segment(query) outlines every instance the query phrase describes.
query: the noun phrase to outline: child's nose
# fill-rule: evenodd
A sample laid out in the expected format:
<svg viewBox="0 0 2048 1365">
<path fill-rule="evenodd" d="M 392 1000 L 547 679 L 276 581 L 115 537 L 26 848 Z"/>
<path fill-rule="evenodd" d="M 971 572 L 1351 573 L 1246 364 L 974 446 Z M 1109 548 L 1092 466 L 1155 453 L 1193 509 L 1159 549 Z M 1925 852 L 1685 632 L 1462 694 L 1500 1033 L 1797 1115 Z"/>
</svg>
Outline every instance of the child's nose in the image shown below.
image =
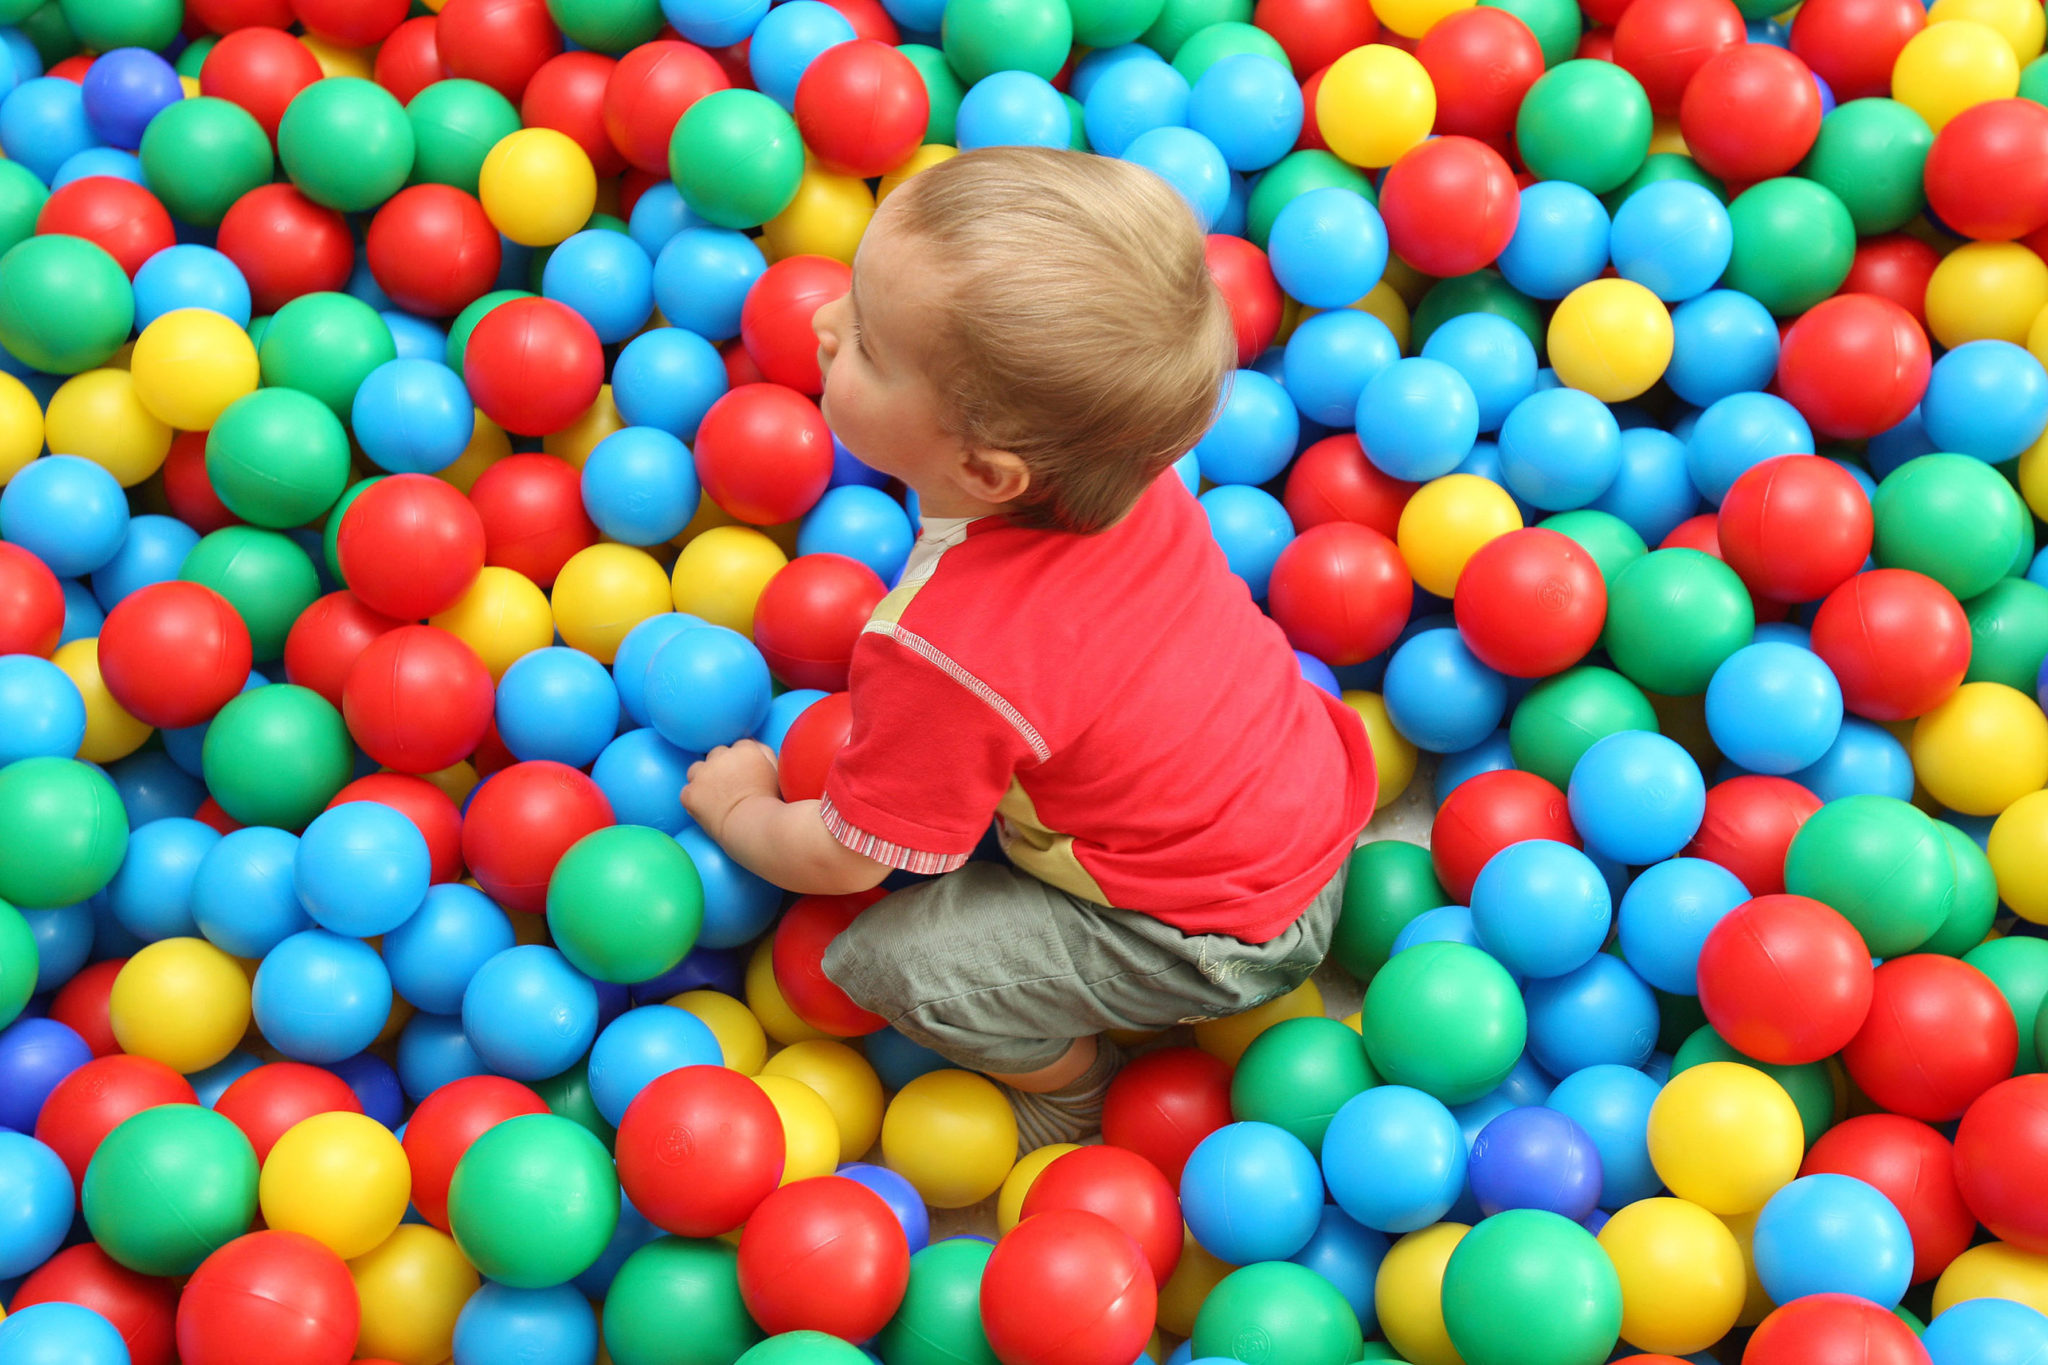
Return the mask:
<svg viewBox="0 0 2048 1365">
<path fill-rule="evenodd" d="M 837 329 L 833 322 L 844 301 L 843 296 L 820 307 L 814 312 L 811 325 L 820 345 L 831 355 L 837 352 Z"/>
</svg>

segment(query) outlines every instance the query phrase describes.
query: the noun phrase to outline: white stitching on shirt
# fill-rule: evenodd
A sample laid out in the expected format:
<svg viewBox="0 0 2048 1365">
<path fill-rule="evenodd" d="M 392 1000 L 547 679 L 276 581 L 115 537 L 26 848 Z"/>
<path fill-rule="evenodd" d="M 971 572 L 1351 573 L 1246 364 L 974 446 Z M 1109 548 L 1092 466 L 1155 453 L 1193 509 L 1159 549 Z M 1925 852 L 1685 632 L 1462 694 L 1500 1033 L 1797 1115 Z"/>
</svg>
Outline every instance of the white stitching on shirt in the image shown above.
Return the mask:
<svg viewBox="0 0 2048 1365">
<path fill-rule="evenodd" d="M 1050 749 L 1038 731 L 1007 699 L 923 637 L 894 622 L 869 621 L 864 632 L 885 635 L 926 659 L 994 710 L 1026 741 L 1037 760 L 1044 763 L 1050 756 Z"/>
<path fill-rule="evenodd" d="M 969 854 L 940 854 L 890 842 L 858 827 L 834 806 L 829 796 L 821 798 L 821 815 L 828 832 L 846 848 L 882 863 L 917 874 L 936 875 L 952 871 L 968 862 Z"/>
</svg>

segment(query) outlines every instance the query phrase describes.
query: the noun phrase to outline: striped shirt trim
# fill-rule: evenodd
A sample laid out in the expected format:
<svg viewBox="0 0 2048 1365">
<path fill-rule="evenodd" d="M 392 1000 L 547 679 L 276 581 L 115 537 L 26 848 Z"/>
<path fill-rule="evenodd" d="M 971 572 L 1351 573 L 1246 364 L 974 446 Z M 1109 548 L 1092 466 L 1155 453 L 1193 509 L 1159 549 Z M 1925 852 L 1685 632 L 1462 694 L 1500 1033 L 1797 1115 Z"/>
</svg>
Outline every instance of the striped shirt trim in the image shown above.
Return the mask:
<svg viewBox="0 0 2048 1365">
<path fill-rule="evenodd" d="M 938 875 L 956 870 L 968 861 L 970 854 L 943 854 L 914 849 L 888 842 L 855 826 L 840 813 L 827 795 L 821 799 L 821 815 L 828 832 L 848 849 L 886 865 L 920 875 Z"/>
<path fill-rule="evenodd" d="M 990 707 L 1024 739 L 1037 761 L 1042 763 L 1050 757 L 1050 749 L 1043 737 L 1011 702 L 925 638 L 893 621 L 870 620 L 863 631 L 887 636 L 922 657 Z"/>
</svg>

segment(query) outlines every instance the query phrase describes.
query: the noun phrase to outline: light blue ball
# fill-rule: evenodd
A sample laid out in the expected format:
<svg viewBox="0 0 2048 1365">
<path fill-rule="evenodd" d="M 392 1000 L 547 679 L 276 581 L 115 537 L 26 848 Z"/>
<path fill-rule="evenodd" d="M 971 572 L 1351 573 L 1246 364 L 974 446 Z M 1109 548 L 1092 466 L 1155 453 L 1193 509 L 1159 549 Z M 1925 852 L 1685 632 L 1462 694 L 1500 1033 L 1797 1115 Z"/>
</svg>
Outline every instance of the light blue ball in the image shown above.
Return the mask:
<svg viewBox="0 0 2048 1365">
<path fill-rule="evenodd" d="M 165 313 L 185 308 L 199 308 L 223 314 L 245 329 L 252 316 L 251 292 L 244 276 L 226 255 L 210 247 L 194 244 L 178 244 L 155 253 L 134 274 L 135 322 L 138 333 Z"/>
<path fill-rule="evenodd" d="M 1598 276 L 1608 263 L 1611 226 L 1610 216 L 1598 197 L 1582 187 L 1566 181 L 1541 181 L 1522 191 L 1515 230 L 1496 263 L 1506 281 L 1523 294 L 1536 299 L 1557 300 Z"/>
<path fill-rule="evenodd" d="M 2048 426 L 2048 373 L 2027 349 L 2004 340 L 1976 340 L 1957 347 L 1935 360 L 1919 410 L 1928 435 L 1939 451 L 1968 455 L 1994 464 L 2013 459 L 2031 446 Z"/>
<path fill-rule="evenodd" d="M 787 735 L 795 720 L 817 702 L 825 699 L 830 694 L 818 689 L 792 689 L 777 696 L 771 703 L 769 715 L 751 736 L 779 754 Z"/>
<path fill-rule="evenodd" d="M 160 731 L 165 750 L 180 769 L 195 778 L 203 778 L 203 742 L 211 722 L 206 720 L 195 725 Z M 268 684 L 269 680 L 260 673 L 252 671 L 240 691 L 245 692 Z"/>
<path fill-rule="evenodd" d="M 1341 1294 L 1359 1320 L 1362 1331 L 1369 1337 L 1378 1332 L 1374 1291 L 1379 1268 L 1391 1244 L 1385 1235 L 1363 1226 L 1334 1204 L 1325 1204 L 1317 1230 L 1307 1245 L 1289 1259 L 1317 1273 Z"/>
<path fill-rule="evenodd" d="M 293 881 L 297 895 L 316 924 L 334 933 L 363 938 L 384 934 L 402 925 L 421 905 L 431 882 L 431 856 L 424 836 L 412 820 L 393 807 L 372 801 L 351 801 L 324 811 L 307 826 L 295 851 Z"/>
<path fill-rule="evenodd" d="M 286 831 L 263 826 L 253 826 L 229 832 L 205 852 L 191 886 L 192 916 L 199 933 L 224 951 L 238 957 L 261 958 L 288 937 L 313 927 L 293 883 L 298 837 Z"/>
<path fill-rule="evenodd" d="M 1181 1180 L 1182 1207 L 1189 1231 L 1203 1248 L 1231 1265 L 1285 1259 L 1303 1250 L 1317 1231 L 1323 1206 L 1323 1181 L 1314 1157 L 1297 1137 L 1274 1125 L 1252 1121 L 1229 1124 L 1205 1136 L 1188 1157 Z"/>
<path fill-rule="evenodd" d="M 635 625 L 622 640 L 613 662 L 613 676 L 621 704 L 627 715 L 639 726 L 650 724 L 645 702 L 645 686 L 648 668 L 656 651 L 684 629 L 705 624 L 689 614 L 669 612 L 649 617 Z"/>
<path fill-rule="evenodd" d="M 1225 484 L 1209 491 L 1200 500 L 1212 533 L 1232 572 L 1244 581 L 1254 600 L 1265 599 L 1276 560 L 1294 537 L 1294 525 L 1279 500 L 1259 488 Z"/>
<path fill-rule="evenodd" d="M 599 1028 L 597 988 L 553 948 L 524 944 L 502 951 L 485 962 L 473 975 L 464 993 L 461 1014 L 465 1033 L 487 1067 L 494 1072 L 525 1082 L 560 1075 L 588 1052 Z"/>
<path fill-rule="evenodd" d="M 1775 373 L 1779 349 L 1779 332 L 1770 312 L 1752 296 L 1732 290 L 1711 290 L 1678 306 L 1672 313 L 1674 348 L 1664 381 L 1683 400 L 1703 409 L 1733 394 L 1763 390 Z"/>
<path fill-rule="evenodd" d="M 1765 1292 L 1780 1303 L 1817 1293 L 1851 1294 L 1889 1308 L 1898 1305 L 1911 1282 L 1914 1252 L 1908 1227 L 1892 1200 L 1864 1181 L 1840 1174 L 1818 1174 L 1797 1178 L 1774 1193 L 1757 1216 L 1754 1233 L 1754 1265 Z"/>
<path fill-rule="evenodd" d="M 1817 762 L 1786 775 L 1825 802 L 1860 794 L 1885 795 L 1901 800 L 1911 799 L 1915 781 L 1910 756 L 1904 744 L 1882 726 L 1856 716 L 1844 716 L 1835 740 Z"/>
<path fill-rule="evenodd" d="M 59 580 L 65 604 L 65 618 L 59 640 L 60 647 L 75 640 L 96 637 L 103 625 L 106 609 L 100 605 L 87 583 L 68 578 Z"/>
<path fill-rule="evenodd" d="M 1591 395 L 1573 388 L 1559 388 L 1531 394 L 1512 409 L 1500 430 L 1501 469 L 1508 489 L 1520 499 L 1549 512 L 1584 507 L 1609 489 L 1621 467 L 1621 433 L 1611 409 Z"/>
<path fill-rule="evenodd" d="M 1471 910 L 1465 906 L 1448 905 L 1430 908 L 1408 922 L 1395 937 L 1388 955 L 1394 957 L 1422 944 L 1440 942 L 1456 943 L 1484 951 L 1478 937 Z"/>
<path fill-rule="evenodd" d="M 70 1176 L 63 1162 L 51 1148 L 27 1134 L 0 1129 L 0 1279 L 24 1275 L 40 1266 L 62 1246 L 76 1208 Z"/>
<path fill-rule="evenodd" d="M 83 740 L 87 721 L 83 699 L 68 675 L 45 659 L 30 655 L 0 656 L 0 768 L 21 758 L 43 756 L 74 758 Z"/>
<path fill-rule="evenodd" d="M 1384 222 L 1376 207 L 1365 196 L 1345 187 L 1331 186 L 1310 190 L 1289 201 L 1274 218 L 1268 238 L 1268 252 L 1276 278 L 1288 295 L 1311 307 L 1329 309 L 1346 307 L 1362 298 L 1382 279 L 1388 260 L 1389 244 Z"/>
<path fill-rule="evenodd" d="M 1233 171 L 1254 172 L 1272 166 L 1291 151 L 1301 132 L 1305 112 L 1301 90 L 1288 68 L 1265 53 L 1246 52 L 1227 56 L 1211 65 L 1196 82 L 1188 106 L 1188 126 L 1211 141 Z"/>
<path fill-rule="evenodd" d="M 1814 454 L 1814 437 L 1804 417 L 1785 400 L 1766 393 L 1737 393 L 1715 401 L 1703 411 L 1687 442 L 1687 463 L 1695 485 L 1708 502 L 1718 507 L 1737 477 L 1759 463 L 1786 454 Z"/>
<path fill-rule="evenodd" d="M 652 729 L 643 727 L 626 732 L 611 741 L 591 767 L 591 777 L 606 797 L 618 823 L 650 826 L 674 836 L 691 821 L 679 800 L 689 766 L 697 757 L 674 747 Z"/>
<path fill-rule="evenodd" d="M 804 517 L 798 532 L 798 554 L 835 553 L 867 565 L 886 584 L 894 583 L 904 566 L 916 538 L 902 505 L 879 488 L 855 483 L 830 488 Z"/>
<path fill-rule="evenodd" d="M 205 785 L 165 753 L 145 748 L 108 766 L 106 771 L 119 793 L 132 831 L 155 821 L 169 818 L 195 816 L 206 795 Z"/>
<path fill-rule="evenodd" d="M 54 77 L 36 77 L 20 82 L 0 102 L 0 150 L 8 159 L 22 163 L 46 184 L 50 184 L 65 161 L 75 154 L 100 143 L 86 117 L 82 88 L 78 83 Z"/>
<path fill-rule="evenodd" d="M 824 50 L 857 37 L 852 25 L 842 13 L 818 0 L 788 0 L 772 8 L 753 31 L 748 48 L 748 66 L 756 88 L 787 110 L 793 110 L 797 87 L 805 70 Z"/>
<path fill-rule="evenodd" d="M 124 860 L 105 890 L 109 905 L 118 922 L 146 942 L 194 935 L 193 886 L 201 861 L 223 838 L 217 831 L 193 818 L 174 817 L 155 820 L 132 830 Z"/>
<path fill-rule="evenodd" d="M 767 929 L 782 906 L 782 891 L 735 862 L 693 822 L 674 837 L 689 855 L 703 887 L 704 917 L 698 940 L 699 946 L 723 949 L 736 948 L 751 942 Z"/>
<path fill-rule="evenodd" d="M 694 439 L 706 411 L 728 391 L 728 378 L 718 351 L 707 339 L 683 326 L 653 328 L 627 343 L 614 365 L 611 380 L 615 404 L 629 426 L 658 428 L 686 442 Z"/>
<path fill-rule="evenodd" d="M 663 180 L 648 187 L 635 202 L 628 219 L 628 233 L 652 261 L 675 234 L 689 227 L 703 225 L 703 221 L 689 210 L 673 181 Z"/>
<path fill-rule="evenodd" d="M 1433 780 L 1432 795 L 1438 807 L 1459 786 L 1472 778 L 1487 772 L 1509 769 L 1515 767 L 1507 729 L 1497 729 L 1478 743 L 1465 749 L 1443 755 L 1439 761 Z"/>
<path fill-rule="evenodd" d="M 663 246 L 655 265 L 653 284 L 656 304 L 663 316 L 674 326 L 687 329 L 714 343 L 738 336 L 742 306 L 749 290 L 766 270 L 766 261 L 758 246 L 743 233 L 711 227 L 691 227 L 680 231 Z"/>
<path fill-rule="evenodd" d="M 1613 216 L 1610 253 L 1619 276 L 1643 285 L 1667 303 L 1677 303 L 1700 295 L 1712 288 L 1726 270 L 1735 246 L 1732 223 L 1726 207 L 1711 191 L 1690 181 L 1677 179 L 1646 185 L 1632 194 Z"/>
<path fill-rule="evenodd" d="M 1687 467 L 1685 442 L 1657 427 L 1636 427 L 1620 432 L 1620 457 L 1613 482 L 1587 506 L 1616 516 L 1639 534 L 1647 545 L 1657 545 L 1700 509 L 1700 496 Z"/>
<path fill-rule="evenodd" d="M 116 604 L 143 587 L 177 578 L 185 559 L 200 540 L 197 531 L 174 517 L 145 513 L 130 519 L 128 534 L 112 558 L 90 576 L 90 584 L 95 598 L 104 610 L 111 611 Z"/>
<path fill-rule="evenodd" d="M 459 1017 L 422 1012 L 414 1014 L 401 1029 L 396 1047 L 396 1072 L 405 1095 L 416 1101 L 453 1082 L 489 1072 L 469 1042 Z"/>
<path fill-rule="evenodd" d="M 86 963 L 90 955 L 95 934 L 94 914 L 89 902 L 71 906 L 19 911 L 34 938 L 37 954 L 37 969 L 33 992 L 38 995 L 54 990 L 68 982 Z"/>
<path fill-rule="evenodd" d="M 52 1301 L 24 1307 L 0 1322 L 0 1359 L 11 1365 L 128 1365 L 132 1357 L 120 1332 L 104 1317 L 90 1309 L 68 1302 Z"/>
<path fill-rule="evenodd" d="M 702 492 L 690 450 L 672 433 L 652 426 L 629 426 L 607 436 L 591 451 L 580 476 L 584 509 L 601 532 L 620 543 L 639 546 L 656 546 L 680 534 L 697 512 Z"/>
<path fill-rule="evenodd" d="M 459 1015 L 467 985 L 485 962 L 516 945 L 515 935 L 507 914 L 483 892 L 460 882 L 431 886 L 417 912 L 383 938 L 382 952 L 395 992 L 419 1010 L 436 1015 Z"/>
<path fill-rule="evenodd" d="M 1611 1064 L 1633 1067 L 1644 1066 L 1655 1049 L 1661 1019 L 1653 990 L 1618 957 L 1598 952 L 1583 965 L 1567 975 L 1530 982 L 1525 992 L 1530 1055 L 1550 1074 L 1567 1077 L 1588 1067 Z"/>
<path fill-rule="evenodd" d="M 1505 318 L 1489 313 L 1470 313 L 1451 318 L 1436 329 L 1422 347 L 1421 356 L 1448 364 L 1465 378 L 1477 401 L 1480 431 L 1496 431 L 1519 404 L 1533 393 L 1538 366 L 1535 347 L 1521 328 Z"/>
<path fill-rule="evenodd" d="M 30 462 L 0 490 L 0 537 L 36 555 L 59 578 L 73 578 L 89 574 L 112 560 L 126 538 L 130 517 L 126 495 L 112 474 L 101 466 L 76 455 L 57 453 Z"/>
<path fill-rule="evenodd" d="M 1767 641 L 1748 645 L 1728 657 L 1714 672 L 1705 696 L 1705 715 L 1709 732 L 1725 757 L 1751 772 L 1775 775 L 1789 774 L 1819 762 L 1836 742 L 1843 722 L 1843 700 L 1840 685 L 1826 663 L 1810 650 L 1791 644 Z"/>
<path fill-rule="evenodd" d="M 1215 484 L 1264 484 L 1280 474 L 1294 454 L 1300 431 L 1298 411 L 1281 384 L 1257 370 L 1238 369 L 1213 423 L 1193 450 L 1203 477 Z"/>
<path fill-rule="evenodd" d="M 1438 628 L 1421 631 L 1396 648 L 1388 664 L 1382 688 L 1390 721 L 1401 734 L 1419 747 L 1435 753 L 1457 752 L 1477 745 L 1500 726 L 1509 700 L 1507 679 L 1477 659 L 1456 629 Z"/>
<path fill-rule="evenodd" d="M 1127 146 L 1121 158 L 1152 170 L 1179 191 L 1193 211 L 1203 232 L 1211 231 L 1224 214 L 1231 194 L 1231 174 L 1222 152 L 1204 135 L 1187 128 L 1165 127 L 1142 133 Z"/>
<path fill-rule="evenodd" d="M 461 378 L 444 365 L 429 359 L 395 359 L 376 367 L 358 389 L 352 405 L 352 427 L 363 452 L 382 469 L 394 473 L 434 474 L 446 468 L 462 455 L 474 434 L 475 409 Z"/>
<path fill-rule="evenodd" d="M 1953 1305 L 1930 1321 L 1920 1340 L 1933 1365 L 2026 1365 L 2048 1357 L 2048 1318 L 2033 1308 L 2009 1299 L 1986 1298 L 1969 1300 Z"/>
<path fill-rule="evenodd" d="M 530 652 L 513 663 L 501 678 L 496 695 L 496 721 L 502 741 L 519 760 L 550 760 L 581 768 L 591 765 L 619 730 L 620 702 L 611 674 L 591 656 L 577 650 L 556 646 Z"/>
<path fill-rule="evenodd" d="M 617 1127 L 633 1099 L 652 1081 L 667 1072 L 690 1066 L 723 1066 L 724 1058 L 716 1037 L 703 1021 L 687 1011 L 659 1003 L 628 1010 L 602 1029 L 590 1051 L 589 1082 L 593 1102 L 608 1122 Z"/>
<path fill-rule="evenodd" d="M 1032 73 L 1021 71 L 1000 71 L 988 75 L 967 90 L 956 114 L 956 145 L 963 151 L 998 145 L 1016 145 L 1066 148 L 1071 140 L 1072 122 L 1065 99 L 1052 85 Z"/>
<path fill-rule="evenodd" d="M 1590 859 L 1575 847 L 1550 840 L 1527 840 L 1510 845 L 1487 861 L 1473 885 L 1471 910 L 1481 947 L 1512 971 L 1535 979 L 1560 976 L 1577 969 L 1602 948 L 1612 921 L 1612 902 L 1606 882 Z"/>
<path fill-rule="evenodd" d="M 1656 1194 L 1664 1187 L 1649 1158 L 1647 1142 L 1648 1114 L 1660 1091 L 1661 1083 L 1634 1068 L 1617 1064 L 1599 1064 L 1563 1077 L 1554 1087 L 1545 1105 L 1569 1116 L 1592 1138 L 1601 1158 L 1603 1174 L 1600 1208 L 1611 1211 Z"/>
<path fill-rule="evenodd" d="M 1190 97 L 1189 83 L 1179 71 L 1164 61 L 1126 61 L 1112 65 L 1093 80 L 1086 92 L 1075 91 L 1083 103 L 1085 129 L 1091 148 L 1103 156 L 1120 157 L 1137 137 L 1156 128 L 1186 126 Z"/>
<path fill-rule="evenodd" d="M 1399 360 L 1374 377 L 1361 394 L 1356 413 L 1357 435 L 1370 461 L 1389 477 L 1423 483 L 1453 471 L 1471 450 L 1480 432 L 1477 399 L 1462 373 L 1439 361 L 1416 357 Z"/>
<path fill-rule="evenodd" d="M 100 146 L 87 148 L 73 154 L 64 161 L 50 181 L 50 188 L 54 191 L 80 179 L 98 176 L 122 179 L 146 187 L 146 179 L 138 156 L 132 152 L 111 147 Z"/>
<path fill-rule="evenodd" d="M 1626 963 L 1653 988 L 1677 995 L 1696 996 L 1698 959 L 1707 936 L 1726 914 L 1751 898 L 1743 881 L 1718 864 L 1704 859 L 1679 857 L 1645 868 L 1624 893 L 1618 913 L 1620 950 Z"/>
<path fill-rule="evenodd" d="M 722 47 L 734 45 L 748 38 L 769 10 L 769 0 L 660 0 L 664 17 L 687 40 L 705 47 Z"/>
<path fill-rule="evenodd" d="M 654 268 L 651 258 L 631 236 L 609 229 L 588 229 L 572 235 L 555 247 L 542 271 L 541 295 L 564 304 L 584 318 L 606 346 L 623 342 L 644 327 L 654 309 Z M 791 0 L 792 4 L 817 2 L 813 0 Z"/>
<path fill-rule="evenodd" d="M 766 717 L 771 697 L 769 670 L 759 651 L 747 638 L 724 627 L 705 625 L 679 632 L 655 651 L 649 665 L 643 695 L 651 724 L 669 742 L 688 752 L 703 753 L 750 735 Z"/>
<path fill-rule="evenodd" d="M 264 1064 L 260 1058 L 238 1049 L 232 1051 L 220 1062 L 199 1072 L 190 1074 L 186 1079 L 193 1087 L 198 1102 L 208 1108 L 216 1108 L 221 1096 L 235 1081 Z"/>
<path fill-rule="evenodd" d="M 315 928 L 286 937 L 265 956 L 258 968 L 252 990 L 252 1014 L 267 1043 L 291 1059 L 317 1064 L 336 1063 L 363 1051 L 375 1040 L 389 1016 L 392 998 L 390 976 L 377 952 L 361 940 Z"/>
<path fill-rule="evenodd" d="M 1431 1095 L 1403 1085 L 1379 1085 L 1351 1098 L 1335 1114 L 1323 1140 L 1323 1173 L 1337 1206 L 1362 1226 L 1391 1235 L 1415 1231 L 1439 1221 L 1453 1206 L 1465 1187 L 1468 1147 L 1455 1116 Z"/>
<path fill-rule="evenodd" d="M 599 1342 L 598 1324 L 590 1300 L 572 1284 L 543 1289 L 519 1289 L 488 1281 L 464 1303 L 456 1322 L 453 1340 L 454 1365 L 495 1365 L 516 1360 L 522 1365 L 583 1365 L 596 1358 Z"/>
<path fill-rule="evenodd" d="M 444 363 L 447 351 L 447 333 L 440 327 L 426 319 L 395 309 L 385 309 L 378 313 L 392 334 L 397 359 L 426 360 Z"/>
<path fill-rule="evenodd" d="M 1089 50 L 1075 63 L 1068 92 L 1084 105 L 1101 79 L 1113 68 L 1127 61 L 1149 61 L 1165 65 L 1165 58 L 1141 42 L 1131 42 L 1108 47 Z M 1095 145 L 1091 134 L 1091 146 Z"/>
<path fill-rule="evenodd" d="M 1649 731 L 1626 731 L 1601 738 L 1581 756 L 1571 775 L 1567 794 L 1570 814 L 1590 851 L 1627 865 L 1647 865 L 1674 856 L 1693 838 L 1705 813 L 1705 785 L 1695 761 L 1676 741 Z"/>
<path fill-rule="evenodd" d="M 1344 427 L 1355 421 L 1359 399 L 1369 381 L 1400 359 L 1399 345 L 1384 323 L 1366 312 L 1349 308 L 1337 308 L 1305 318 L 1294 330 L 1283 350 L 1282 383 L 1302 416 L 1329 426 Z"/>
</svg>

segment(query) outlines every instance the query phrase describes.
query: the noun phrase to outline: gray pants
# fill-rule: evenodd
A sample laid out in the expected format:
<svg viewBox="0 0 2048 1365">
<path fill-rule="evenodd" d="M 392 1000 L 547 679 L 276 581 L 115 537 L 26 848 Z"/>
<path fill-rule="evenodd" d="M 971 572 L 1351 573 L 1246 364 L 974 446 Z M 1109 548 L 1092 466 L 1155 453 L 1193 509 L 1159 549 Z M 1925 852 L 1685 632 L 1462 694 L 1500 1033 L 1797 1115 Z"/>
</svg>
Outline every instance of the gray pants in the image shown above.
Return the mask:
<svg viewBox="0 0 2048 1365">
<path fill-rule="evenodd" d="M 823 960 L 824 973 L 862 1006 L 881 1015 L 904 1035 L 969 1069 L 1010 1074 L 1033 1072 L 1059 1059 L 1075 1039 L 1111 1029 L 1154 1030 L 1245 1011 L 1298 987 L 1324 959 L 1341 907 L 1348 859 L 1296 922 L 1269 943 L 1252 944 L 1221 934 L 1188 935 L 1149 915 L 1101 906 L 1058 889 L 1006 864 L 978 862 L 888 896 L 866 910 L 829 945 Z"/>
</svg>

